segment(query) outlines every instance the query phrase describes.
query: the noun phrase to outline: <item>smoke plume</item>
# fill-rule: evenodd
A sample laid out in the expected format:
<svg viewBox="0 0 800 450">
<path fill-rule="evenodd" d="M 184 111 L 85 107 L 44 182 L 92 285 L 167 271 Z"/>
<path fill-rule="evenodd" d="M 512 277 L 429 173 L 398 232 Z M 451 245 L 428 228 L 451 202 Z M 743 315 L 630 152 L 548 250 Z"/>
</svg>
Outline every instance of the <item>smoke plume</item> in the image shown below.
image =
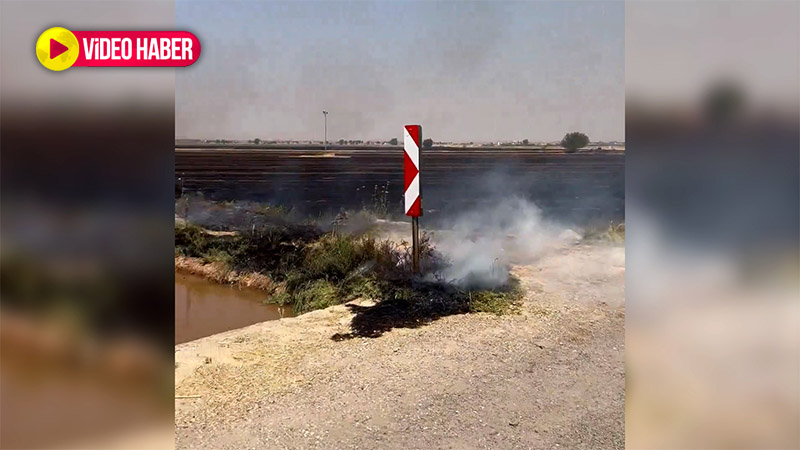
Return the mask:
<svg viewBox="0 0 800 450">
<path fill-rule="evenodd" d="M 541 209 L 531 202 L 520 197 L 511 197 L 497 203 L 489 209 L 469 211 L 458 216 L 447 230 L 434 232 L 434 245 L 448 260 L 450 264 L 442 275 L 445 279 L 465 288 L 492 288 L 508 282 L 510 264 L 530 264 L 549 251 L 568 244 L 573 244 L 580 240 L 580 235 L 573 231 L 543 218 Z"/>
</svg>

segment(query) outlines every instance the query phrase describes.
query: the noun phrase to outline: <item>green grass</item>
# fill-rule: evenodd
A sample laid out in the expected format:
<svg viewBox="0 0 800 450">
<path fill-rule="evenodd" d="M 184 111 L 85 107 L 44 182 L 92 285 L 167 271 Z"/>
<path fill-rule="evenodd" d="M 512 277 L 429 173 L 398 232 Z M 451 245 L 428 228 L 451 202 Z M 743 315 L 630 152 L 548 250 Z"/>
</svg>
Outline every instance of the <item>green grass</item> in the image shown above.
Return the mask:
<svg viewBox="0 0 800 450">
<path fill-rule="evenodd" d="M 233 266 L 233 256 L 225 250 L 213 248 L 206 252 L 204 258 L 206 262 L 216 263 L 220 263 L 229 268 Z"/>
<path fill-rule="evenodd" d="M 489 313 L 497 315 L 503 315 L 517 312 L 522 299 L 523 291 L 519 284 L 518 279 L 512 276 L 506 285 L 493 290 L 478 290 L 468 292 L 468 306 L 469 312 L 480 312 Z"/>
<path fill-rule="evenodd" d="M 375 239 L 368 237 L 354 237 L 347 235 L 327 234 L 306 246 L 304 257 L 294 266 L 275 276 L 285 282 L 286 291 L 295 311 L 299 313 L 323 308 L 358 297 L 369 297 L 379 292 L 375 287 L 375 280 L 371 273 L 367 274 L 379 258 L 378 254 L 380 245 Z"/>
</svg>

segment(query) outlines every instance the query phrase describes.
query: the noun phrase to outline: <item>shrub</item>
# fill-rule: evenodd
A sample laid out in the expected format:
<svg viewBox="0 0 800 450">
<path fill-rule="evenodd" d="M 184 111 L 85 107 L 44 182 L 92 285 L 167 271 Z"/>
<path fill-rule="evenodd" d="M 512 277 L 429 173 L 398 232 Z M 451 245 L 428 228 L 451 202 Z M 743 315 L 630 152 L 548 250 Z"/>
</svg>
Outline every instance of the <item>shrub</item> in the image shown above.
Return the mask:
<svg viewBox="0 0 800 450">
<path fill-rule="evenodd" d="M 316 243 L 306 255 L 304 267 L 311 278 L 322 278 L 334 280 L 341 280 L 360 265 L 373 256 L 374 252 L 373 241 L 367 238 L 359 239 L 346 235 L 337 235 L 329 234 Z"/>
<path fill-rule="evenodd" d="M 342 302 L 339 290 L 334 284 L 329 281 L 321 279 L 310 281 L 297 291 L 293 297 L 293 308 L 296 313 L 302 313 L 314 310 L 325 308 Z"/>
<path fill-rule="evenodd" d="M 204 259 L 208 262 L 215 263 L 219 263 L 229 268 L 232 267 L 233 262 L 233 258 L 231 254 L 224 250 L 216 248 L 212 248 L 204 254 Z"/>
<path fill-rule="evenodd" d="M 186 224 L 180 226 L 176 225 L 175 230 L 175 242 L 176 252 L 182 253 L 186 256 L 199 256 L 203 255 L 208 244 L 207 234 L 204 229 L 192 224 Z"/>
</svg>

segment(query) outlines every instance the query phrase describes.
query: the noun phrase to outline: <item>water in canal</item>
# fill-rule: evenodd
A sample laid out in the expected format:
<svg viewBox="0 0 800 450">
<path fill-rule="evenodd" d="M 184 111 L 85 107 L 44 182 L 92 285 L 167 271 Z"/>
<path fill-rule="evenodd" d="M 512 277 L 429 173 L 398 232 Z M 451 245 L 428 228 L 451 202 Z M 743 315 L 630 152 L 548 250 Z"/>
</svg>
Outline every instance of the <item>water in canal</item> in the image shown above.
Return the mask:
<svg viewBox="0 0 800 450">
<path fill-rule="evenodd" d="M 261 322 L 292 316 L 292 308 L 262 303 L 267 294 L 253 289 L 246 289 L 213 283 L 197 276 L 175 273 L 175 344 L 186 342 L 221 332 L 242 327 Z"/>
</svg>

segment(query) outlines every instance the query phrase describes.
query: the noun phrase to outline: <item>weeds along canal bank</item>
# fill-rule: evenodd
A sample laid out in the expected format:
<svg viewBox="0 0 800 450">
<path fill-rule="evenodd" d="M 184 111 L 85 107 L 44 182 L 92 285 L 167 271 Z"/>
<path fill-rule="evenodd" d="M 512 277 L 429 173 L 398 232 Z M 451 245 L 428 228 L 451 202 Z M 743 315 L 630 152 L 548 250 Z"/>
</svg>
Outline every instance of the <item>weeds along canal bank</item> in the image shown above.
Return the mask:
<svg viewBox="0 0 800 450">
<path fill-rule="evenodd" d="M 366 212 L 342 213 L 331 221 L 300 220 L 287 211 L 263 205 L 207 202 L 209 213 L 196 222 L 177 217 L 175 227 L 175 267 L 177 271 L 198 275 L 214 282 L 258 289 L 267 293 L 268 302 L 290 307 L 299 314 L 358 299 L 376 301 L 385 309 L 402 308 L 413 313 L 414 320 L 424 321 L 432 317 L 472 312 L 509 313 L 516 309 L 522 295 L 518 280 L 512 276 L 505 277 L 502 283 L 487 283 L 478 278 L 449 280 L 444 277 L 451 262 L 432 245 L 428 235 L 421 240 L 421 275 L 414 275 L 411 270 L 411 249 L 407 242 L 379 238 L 370 228 L 378 222 Z"/>
</svg>

